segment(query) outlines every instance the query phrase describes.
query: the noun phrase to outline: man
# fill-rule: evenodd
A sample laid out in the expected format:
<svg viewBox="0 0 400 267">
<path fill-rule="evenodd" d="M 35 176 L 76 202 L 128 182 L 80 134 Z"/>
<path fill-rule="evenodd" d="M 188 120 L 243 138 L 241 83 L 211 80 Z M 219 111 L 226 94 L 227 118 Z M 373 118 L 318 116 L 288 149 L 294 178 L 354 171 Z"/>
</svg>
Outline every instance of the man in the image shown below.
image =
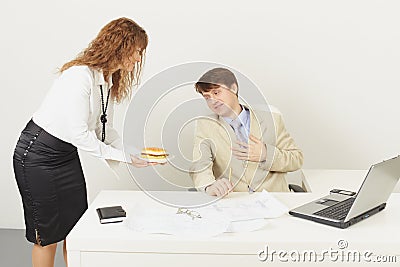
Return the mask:
<svg viewBox="0 0 400 267">
<path fill-rule="evenodd" d="M 265 190 L 282 192 L 289 191 L 285 176 L 287 172 L 300 169 L 303 163 L 303 155 L 285 128 L 281 114 L 274 110 L 256 110 L 239 103 L 238 94 L 238 83 L 234 74 L 226 68 L 215 68 L 205 73 L 195 85 L 196 91 L 202 95 L 213 114 L 197 120 L 193 153 L 194 162 L 190 172 L 196 188 L 214 196 L 223 196 L 232 191 L 247 191 L 252 192 Z"/>
</svg>

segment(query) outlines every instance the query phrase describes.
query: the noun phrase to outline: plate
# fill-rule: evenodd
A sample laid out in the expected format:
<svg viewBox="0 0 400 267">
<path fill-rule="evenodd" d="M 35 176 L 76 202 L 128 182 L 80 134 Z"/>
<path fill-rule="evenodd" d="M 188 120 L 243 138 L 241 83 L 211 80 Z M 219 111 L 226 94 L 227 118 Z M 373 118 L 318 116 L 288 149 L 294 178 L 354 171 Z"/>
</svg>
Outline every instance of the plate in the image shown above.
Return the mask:
<svg viewBox="0 0 400 267">
<path fill-rule="evenodd" d="M 150 163 L 165 163 L 172 159 L 173 158 L 175 157 L 172 155 L 170 155 L 165 158 L 158 159 L 142 158 L 141 155 L 135 155 L 140 159 L 146 161 Z"/>
</svg>

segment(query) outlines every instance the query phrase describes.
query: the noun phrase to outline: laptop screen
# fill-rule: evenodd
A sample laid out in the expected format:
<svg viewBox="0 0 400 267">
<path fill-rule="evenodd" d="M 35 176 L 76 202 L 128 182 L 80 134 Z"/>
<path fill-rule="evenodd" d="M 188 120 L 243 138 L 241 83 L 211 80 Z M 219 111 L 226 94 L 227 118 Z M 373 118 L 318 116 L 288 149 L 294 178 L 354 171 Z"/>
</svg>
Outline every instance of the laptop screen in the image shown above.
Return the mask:
<svg viewBox="0 0 400 267">
<path fill-rule="evenodd" d="M 400 156 L 372 165 L 358 192 L 357 196 L 350 210 L 345 219 L 346 221 L 386 202 L 393 190 L 400 177 Z"/>
</svg>

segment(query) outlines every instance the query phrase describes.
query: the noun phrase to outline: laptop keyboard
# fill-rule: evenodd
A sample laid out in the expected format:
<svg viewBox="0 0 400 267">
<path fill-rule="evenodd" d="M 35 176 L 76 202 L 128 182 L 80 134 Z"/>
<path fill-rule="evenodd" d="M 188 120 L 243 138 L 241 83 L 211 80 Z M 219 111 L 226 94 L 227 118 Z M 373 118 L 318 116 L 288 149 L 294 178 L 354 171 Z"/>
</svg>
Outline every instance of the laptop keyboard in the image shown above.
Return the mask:
<svg viewBox="0 0 400 267">
<path fill-rule="evenodd" d="M 351 207 L 355 199 L 356 198 L 350 198 L 334 205 L 321 210 L 313 214 L 320 216 L 328 218 L 333 219 L 341 220 L 345 218 Z"/>
</svg>

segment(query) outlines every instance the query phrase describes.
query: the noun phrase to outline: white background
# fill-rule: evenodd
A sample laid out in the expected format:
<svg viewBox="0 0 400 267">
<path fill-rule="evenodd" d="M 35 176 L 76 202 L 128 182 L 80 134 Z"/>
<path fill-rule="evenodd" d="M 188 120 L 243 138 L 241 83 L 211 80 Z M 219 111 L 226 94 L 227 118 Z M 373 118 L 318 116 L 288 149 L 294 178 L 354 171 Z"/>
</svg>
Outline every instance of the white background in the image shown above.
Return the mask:
<svg viewBox="0 0 400 267">
<path fill-rule="evenodd" d="M 1 104 L 0 108 L 1 122 L 0 181 L 1 211 L 0 228 L 24 228 L 20 197 L 17 190 L 12 167 L 12 154 L 20 132 L 40 104 L 55 77 L 56 69 L 79 53 L 97 34 L 101 27 L 113 19 L 124 16 L 134 19 L 146 30 L 150 38 L 143 81 L 172 65 L 194 61 L 210 61 L 228 65 L 245 74 L 257 84 L 266 96 L 269 103 L 279 108 L 283 114 L 288 129 L 305 154 L 305 168 L 352 169 L 367 169 L 370 164 L 400 154 L 399 98 L 400 72 L 400 1 L 342 0 L 328 1 L 316 0 L 246 1 L 143 1 L 123 0 L 15 1 L 7 0 L 2 2 L 0 13 Z M 136 189 L 134 183 L 127 177 L 118 179 L 108 167 L 96 158 L 80 153 L 86 176 L 90 200 L 102 189 Z M 126 103 L 117 109 L 115 126 L 121 130 Z"/>
</svg>

